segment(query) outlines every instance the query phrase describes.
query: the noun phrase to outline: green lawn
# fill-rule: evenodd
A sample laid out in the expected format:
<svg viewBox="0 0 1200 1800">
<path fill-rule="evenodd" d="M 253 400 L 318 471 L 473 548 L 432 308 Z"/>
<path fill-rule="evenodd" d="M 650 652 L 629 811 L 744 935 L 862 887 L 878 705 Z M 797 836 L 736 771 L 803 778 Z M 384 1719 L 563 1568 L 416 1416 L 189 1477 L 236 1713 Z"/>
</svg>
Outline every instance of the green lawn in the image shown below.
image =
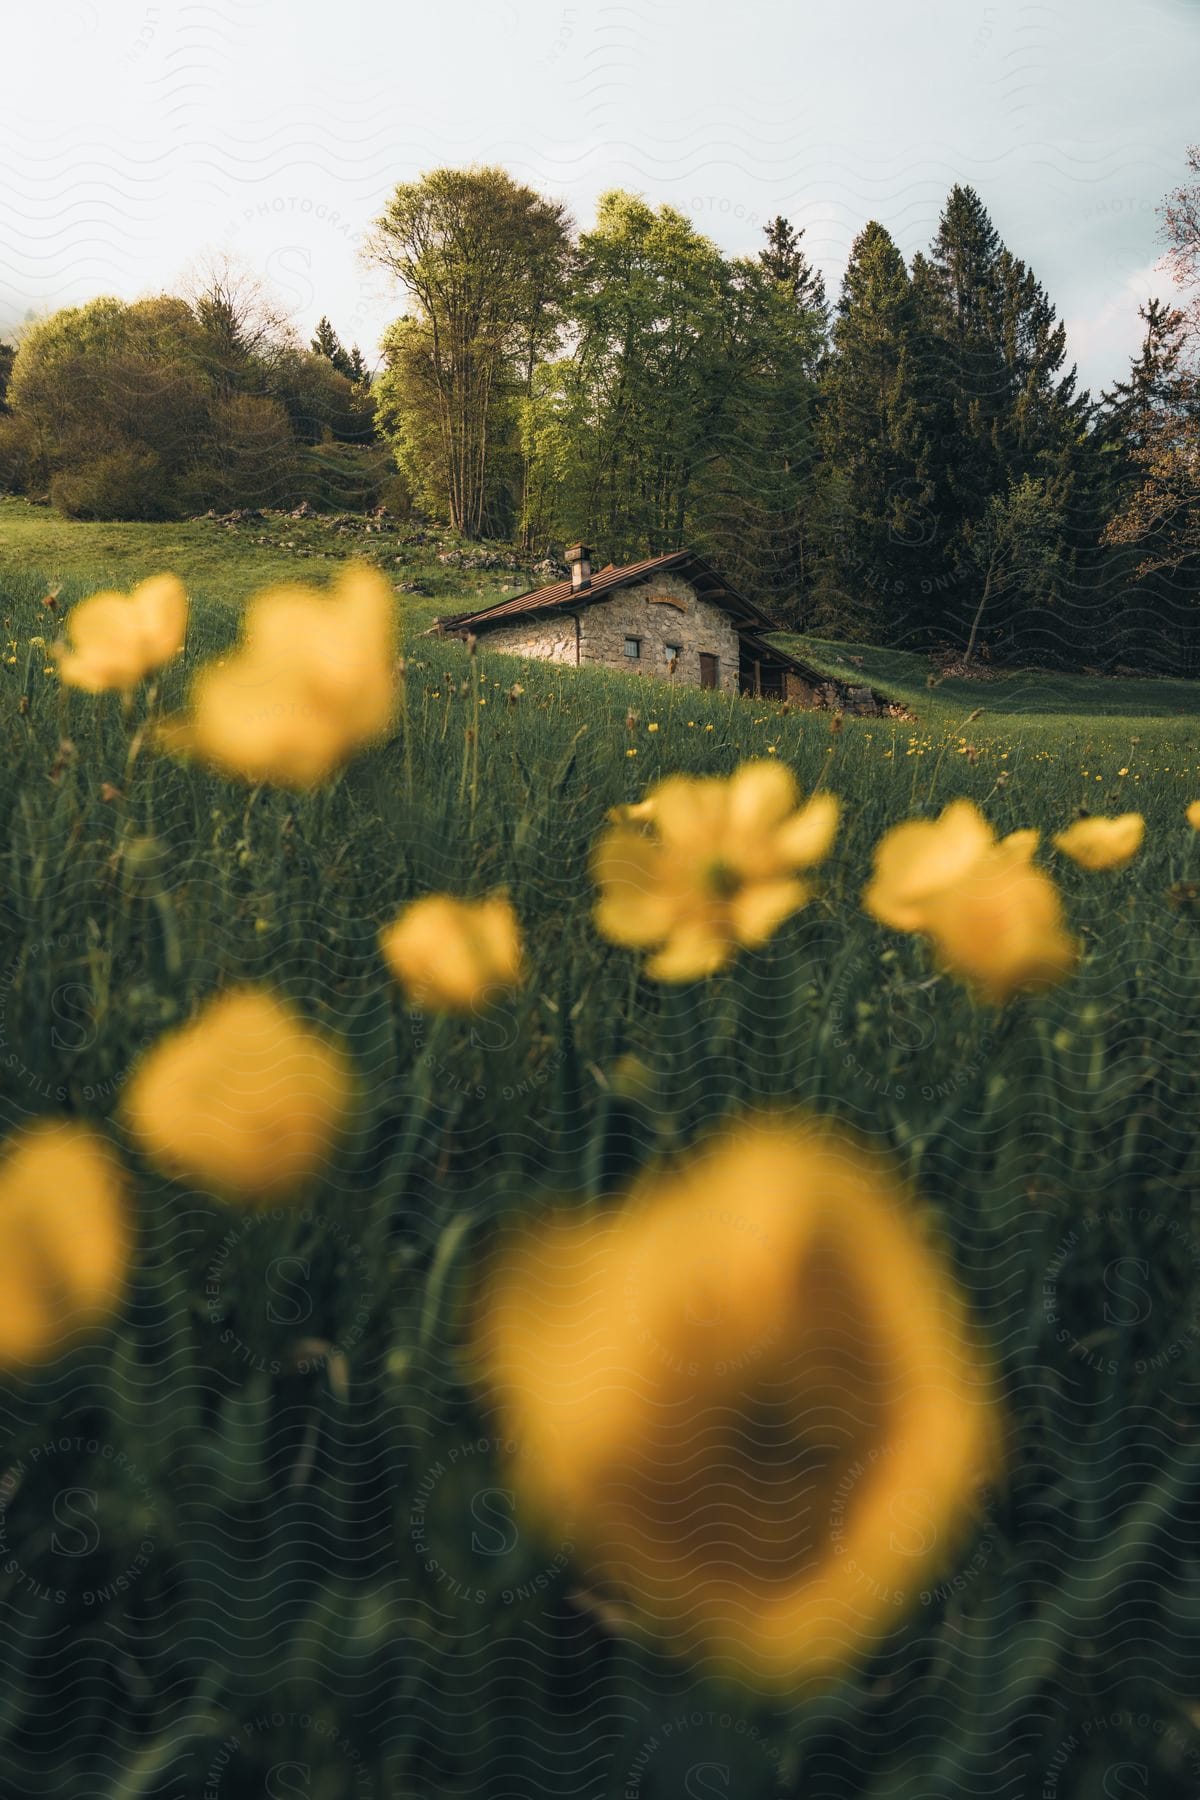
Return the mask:
<svg viewBox="0 0 1200 1800">
<path fill-rule="evenodd" d="M 1177 685 L 1031 676 L 927 690 L 919 659 L 860 649 L 867 677 L 912 702 L 916 722 L 829 717 L 596 671 L 525 662 L 415 635 L 433 612 L 517 587 L 517 574 L 447 569 L 432 546 L 336 537 L 325 524 L 72 526 L 19 502 L 0 503 L 0 725 L 4 754 L 0 796 L 0 1104 L 5 1134 L 41 1116 L 86 1118 L 112 1139 L 136 1197 L 139 1250 L 127 1300 L 108 1334 L 64 1362 L 3 1385 L 7 1469 L 0 1495 L 0 1768 L 20 1800 L 257 1800 L 265 1790 L 341 1798 L 649 1800 L 723 1790 L 744 1800 L 1094 1800 L 1137 1767 L 1153 1800 L 1190 1800 L 1200 1762 L 1196 1496 L 1200 1489 L 1200 1241 L 1196 1236 L 1200 850 L 1183 808 L 1200 794 L 1200 734 Z M 502 1225 L 553 1206 L 615 1205 L 636 1172 L 679 1156 L 720 1119 L 779 1106 L 834 1117 L 896 1163 L 996 1359 L 1008 1432 L 1005 1468 L 939 1583 L 908 1596 L 886 1638 L 829 1688 L 779 1697 L 716 1682 L 641 1627 L 544 1525 L 491 1534 L 506 1478 L 464 1348 L 480 1268 Z M 328 574 L 335 556 L 364 550 L 431 593 L 406 597 L 408 689 L 399 733 L 310 797 L 241 786 L 157 755 L 138 734 L 149 701 L 64 692 L 46 668 L 47 582 L 64 582 L 59 609 L 99 586 L 174 567 L 193 585 L 196 613 L 185 662 L 165 672 L 159 705 L 176 708 L 197 665 L 229 644 L 240 603 L 267 579 Z M 595 933 L 588 853 L 609 809 L 672 770 L 720 774 L 769 754 L 842 799 L 843 825 L 808 906 L 713 980 L 664 990 Z M 302 1208 L 244 1214 L 152 1173 L 123 1131 L 118 1095 L 139 1055 L 219 987 L 263 982 L 344 1041 L 361 1080 L 356 1124 Z M 889 825 L 961 794 L 976 800 L 999 831 L 1034 825 L 1083 952 L 1077 973 L 1052 991 L 988 1009 L 935 969 L 921 940 L 881 930 L 860 908 L 874 845 Z M 397 996 L 378 956 L 377 931 L 413 896 L 506 888 L 524 929 L 529 973 L 518 995 L 485 1021 L 428 1020 Z M 1093 875 L 1064 862 L 1046 842 L 1077 810 L 1144 812 L 1147 844 L 1128 869 Z M 304 1270 L 304 1311 L 278 1306 L 280 1270 Z"/>
</svg>

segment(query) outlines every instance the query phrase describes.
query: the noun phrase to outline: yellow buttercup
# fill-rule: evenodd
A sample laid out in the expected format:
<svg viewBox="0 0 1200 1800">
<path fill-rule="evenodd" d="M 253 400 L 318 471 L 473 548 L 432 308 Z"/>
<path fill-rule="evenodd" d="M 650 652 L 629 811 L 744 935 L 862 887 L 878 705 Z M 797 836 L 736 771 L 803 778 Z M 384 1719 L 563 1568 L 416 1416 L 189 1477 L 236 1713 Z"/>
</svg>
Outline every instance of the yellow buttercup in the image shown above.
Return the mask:
<svg viewBox="0 0 1200 1800">
<path fill-rule="evenodd" d="M 663 982 L 684 982 L 708 975 L 723 967 L 740 947 L 760 946 L 808 900 L 811 889 L 801 874 L 826 858 L 836 832 L 840 803 L 830 794 L 815 796 L 802 807 L 795 777 L 783 763 L 752 762 L 741 765 L 729 779 L 675 775 L 658 783 L 637 806 L 621 810 L 593 847 L 592 872 L 599 893 L 594 916 L 599 933 L 614 944 L 653 951 L 645 972 Z"/>
<path fill-rule="evenodd" d="M 322 784 L 359 750 L 387 735 L 396 707 L 397 637 L 392 589 L 384 577 L 366 565 L 349 566 L 330 593 L 297 584 L 278 586 L 256 596 L 247 606 L 241 644 L 234 653 L 202 670 L 191 688 L 189 715 L 164 725 L 159 740 L 169 749 L 195 756 L 220 771 L 244 780 L 303 790 Z"/>
<path fill-rule="evenodd" d="M 89 692 L 127 691 L 181 652 L 187 635 L 188 605 L 185 589 L 175 576 L 164 574 L 145 580 L 128 595 L 113 591 L 101 591 L 75 606 L 65 621 L 67 640 L 53 646 L 62 682 Z"/>
<path fill-rule="evenodd" d="M 894 1625 L 902 1602 L 932 1577 L 968 1524 L 981 1486 L 997 1472 L 1001 1433 L 991 1370 L 944 1264 L 923 1238 L 909 1196 L 875 1158 L 841 1135 L 800 1121 L 745 1124 L 699 1146 L 681 1165 L 644 1178 L 624 1207 L 550 1219 L 502 1250 L 480 1296 L 475 1348 L 478 1370 L 512 1446 L 510 1478 L 527 1513 L 556 1536 L 571 1533 L 585 1576 L 613 1589 L 675 1647 L 728 1670 L 787 1686 L 840 1668 Z M 902 1527 L 917 1515 L 927 1524 L 922 1536 Z"/>
<path fill-rule="evenodd" d="M 521 978 L 522 954 L 520 928 L 512 907 L 503 894 L 467 901 L 447 895 L 430 895 L 409 904 L 380 936 L 381 948 L 387 964 L 413 1004 L 427 1011 L 468 1012 L 491 994 L 516 988 Z"/>
<path fill-rule="evenodd" d="M 69 1121 L 47 1121 L 24 1128 L 8 1141 L 0 1161 L 0 1215 L 4 1236 L 4 1253 L 0 1263 L 0 1363 L 19 1365 L 41 1360 L 110 1313 L 120 1301 L 130 1260 L 133 1236 L 124 1178 L 116 1159 L 102 1138 L 90 1128 Z"/>
<path fill-rule="evenodd" d="M 882 923 L 896 930 L 921 933 L 932 941 L 940 966 L 969 984 L 980 998 L 999 1004 L 1018 991 L 1034 991 L 1056 984 L 1073 970 L 1079 947 L 1065 929 L 1059 892 L 1046 874 L 1031 865 L 1039 833 L 1020 829 L 999 840 L 985 818 L 968 800 L 950 802 L 936 821 L 908 820 L 890 829 L 876 846 L 873 877 L 863 894 L 863 906 Z"/>
<path fill-rule="evenodd" d="M 1129 863 L 1141 847 L 1145 832 L 1144 818 L 1139 813 L 1127 813 L 1116 817 L 1089 817 L 1079 819 L 1053 839 L 1054 846 L 1086 870 L 1097 871 L 1120 868 Z"/>
<path fill-rule="evenodd" d="M 124 1116 L 148 1157 L 168 1175 L 231 1198 L 257 1203 L 294 1193 L 321 1167 L 351 1105 L 352 1078 L 344 1053 L 272 995 L 250 987 L 225 993 L 205 1006 L 193 1020 L 151 1048 L 128 1082 L 122 1101 Z"/>
</svg>

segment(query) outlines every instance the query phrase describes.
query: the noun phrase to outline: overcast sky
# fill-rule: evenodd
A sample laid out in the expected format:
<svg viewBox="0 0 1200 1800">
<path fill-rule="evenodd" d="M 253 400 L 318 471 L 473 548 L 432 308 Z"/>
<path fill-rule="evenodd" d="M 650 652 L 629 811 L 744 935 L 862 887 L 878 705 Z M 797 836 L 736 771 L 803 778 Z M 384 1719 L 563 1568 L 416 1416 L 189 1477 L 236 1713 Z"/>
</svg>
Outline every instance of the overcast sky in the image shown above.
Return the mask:
<svg viewBox="0 0 1200 1800">
<path fill-rule="evenodd" d="M 886 224 L 907 256 L 928 244 L 947 190 L 956 179 L 977 187 L 1007 244 L 1036 270 L 1068 325 L 1070 353 L 1094 388 L 1120 374 L 1140 338 L 1137 303 L 1169 286 L 1160 272 L 1157 205 L 1185 175 L 1185 145 L 1200 138 L 1200 0 L 1058 0 L 1054 5 L 968 0 L 647 0 L 597 5 L 546 0 L 305 0 L 46 0 L 3 10 L 0 124 L 0 328 L 105 291 L 129 297 L 170 287 L 200 247 L 229 247 L 269 278 L 306 330 L 323 311 L 370 355 L 398 300 L 358 263 L 358 240 L 395 183 L 436 165 L 492 160 L 567 202 L 582 225 L 605 187 L 624 186 L 681 209 L 728 252 L 756 250 L 763 223 L 779 211 L 806 228 L 806 245 L 835 295 L 853 235 L 872 216 Z"/>
</svg>

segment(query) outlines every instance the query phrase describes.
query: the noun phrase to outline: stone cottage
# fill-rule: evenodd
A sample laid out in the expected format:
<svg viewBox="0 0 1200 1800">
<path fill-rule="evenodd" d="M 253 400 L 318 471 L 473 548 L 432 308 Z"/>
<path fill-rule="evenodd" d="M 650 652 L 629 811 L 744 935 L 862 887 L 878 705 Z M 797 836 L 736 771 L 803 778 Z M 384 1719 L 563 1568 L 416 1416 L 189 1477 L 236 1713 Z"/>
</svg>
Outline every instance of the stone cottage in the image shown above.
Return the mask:
<svg viewBox="0 0 1200 1800">
<path fill-rule="evenodd" d="M 833 682 L 797 658 L 768 644 L 761 634 L 780 629 L 760 608 L 736 591 L 710 564 L 689 549 L 679 550 L 621 567 L 608 565 L 593 573 L 589 547 L 579 544 L 566 551 L 570 576 L 479 611 L 440 618 L 432 629 L 437 634 L 485 637 L 490 650 L 579 666 L 600 665 L 731 693 L 787 698 L 805 707 L 831 706 L 873 713 L 881 708 L 871 690 Z"/>
</svg>

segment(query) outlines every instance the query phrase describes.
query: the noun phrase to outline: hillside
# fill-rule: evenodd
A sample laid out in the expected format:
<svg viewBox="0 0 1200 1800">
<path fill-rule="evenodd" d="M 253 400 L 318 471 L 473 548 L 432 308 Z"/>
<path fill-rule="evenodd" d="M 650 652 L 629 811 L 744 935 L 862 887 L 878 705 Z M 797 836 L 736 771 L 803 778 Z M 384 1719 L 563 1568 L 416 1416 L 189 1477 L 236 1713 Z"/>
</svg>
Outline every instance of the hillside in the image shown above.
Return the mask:
<svg viewBox="0 0 1200 1800">
<path fill-rule="evenodd" d="M 18 1469 L 3 1504 L 12 1788 L 23 1795 L 205 1796 L 222 1755 L 245 1766 L 229 1800 L 263 1792 L 262 1768 L 311 1767 L 313 1794 L 504 1794 L 633 1792 L 653 1740 L 656 1797 L 682 1794 L 700 1759 L 731 1770 L 731 1793 L 770 1800 L 785 1766 L 828 1800 L 987 1792 L 998 1757 L 1020 1768 L 1029 1794 L 1068 1734 L 1087 1744 L 1099 1701 L 1147 1658 L 1172 1694 L 1192 1691 L 1195 1575 L 1175 1570 L 1200 1451 L 1184 1401 L 1200 1375 L 1195 1246 L 1185 1220 L 1197 1184 L 1194 1021 L 1200 1001 L 1195 838 L 1184 808 L 1200 795 L 1195 719 L 1047 711 L 1053 677 L 1029 678 L 1030 713 L 983 714 L 917 686 L 915 660 L 854 650 L 921 711 L 916 722 L 834 717 L 597 670 L 524 662 L 417 635 L 448 598 L 495 593 L 515 572 L 454 568 L 434 546 L 312 524 L 264 546 L 254 526 L 62 527 L 12 505 L 0 510 L 3 879 L 0 883 L 0 1099 L 10 1137 L 41 1120 L 90 1124 L 121 1163 L 136 1218 L 136 1257 L 114 1316 L 84 1349 L 8 1385 L 6 1419 Z M 576 1534 L 506 1510 L 516 1488 L 470 1349 L 483 1271 L 513 1225 L 622 1209 L 632 1183 L 663 1181 L 691 1155 L 707 1180 L 707 1133 L 770 1113 L 815 1115 L 905 1184 L 893 1214 L 938 1248 L 991 1360 L 1006 1463 L 938 1545 L 938 1579 L 905 1571 L 868 1651 L 816 1694 L 719 1687 L 682 1646 L 598 1586 Z M 154 719 L 179 708 L 199 667 L 228 653 L 242 604 L 264 580 L 325 575 L 361 545 L 398 575 L 438 591 L 402 597 L 407 655 L 394 732 L 312 793 L 229 778 L 154 748 Z M 612 812 L 670 773 L 719 777 L 768 759 L 841 804 L 837 832 L 776 930 L 703 979 L 664 981 L 598 927 L 593 854 Z M 174 1179 L 134 1142 L 122 1099 L 142 1061 L 225 990 L 243 985 L 283 999 L 341 1045 L 354 1073 L 354 1115 L 310 1184 L 275 1206 L 244 1206 L 212 1181 Z M 970 797 L 996 832 L 1038 831 L 1037 867 L 1072 935 L 1052 985 L 986 1004 L 911 931 L 886 930 L 862 908 L 876 845 L 890 826 Z M 60 686 L 47 646 L 75 599 L 166 565 L 195 583 L 187 648 L 129 699 Z M 507 897 L 524 941 L 521 981 L 459 1015 L 431 1010 L 391 978 L 379 937 L 412 902 L 430 895 Z M 1049 843 L 1079 811 L 1143 813 L 1146 844 L 1125 868 L 1091 872 Z M 769 1475 L 794 1439 L 779 1436 L 770 1342 L 722 1371 L 746 1397 L 738 1438 Z M 1147 1766 L 1197 1739 L 1182 1707 L 1148 1699 L 1134 1741 Z M 93 1552 L 78 1559 L 47 1526 L 64 1491 L 95 1498 Z M 1147 1292 L 1114 1323 L 1098 1313 L 1109 1271 L 1146 1270 Z M 809 1510 L 832 1567 L 845 1557 L 834 1508 Z M 699 1213 L 739 1220 L 737 1168 Z M 715 1246 L 705 1285 L 743 1253 L 736 1230 Z M 863 1459 L 887 1457 L 872 1404 L 863 1414 Z M 649 1384 L 675 1357 L 641 1328 Z M 877 1247 L 849 1233 L 837 1251 L 848 1270 Z M 683 870 L 710 867 L 708 837 L 684 846 Z M 857 1310 L 845 1362 L 863 1369 Z M 95 1644 L 121 1645 L 117 1684 Z"/>
<path fill-rule="evenodd" d="M 792 647 L 824 672 L 843 677 L 857 675 L 918 713 L 933 704 L 967 712 L 979 707 L 990 717 L 1032 719 L 1054 715 L 1066 718 L 1193 718 L 1200 714 L 1200 682 L 1170 679 L 1032 670 L 987 674 L 986 679 L 943 678 L 931 686 L 931 664 L 924 655 L 857 644 L 844 644 L 783 632 L 773 639 L 784 648 Z"/>
</svg>

